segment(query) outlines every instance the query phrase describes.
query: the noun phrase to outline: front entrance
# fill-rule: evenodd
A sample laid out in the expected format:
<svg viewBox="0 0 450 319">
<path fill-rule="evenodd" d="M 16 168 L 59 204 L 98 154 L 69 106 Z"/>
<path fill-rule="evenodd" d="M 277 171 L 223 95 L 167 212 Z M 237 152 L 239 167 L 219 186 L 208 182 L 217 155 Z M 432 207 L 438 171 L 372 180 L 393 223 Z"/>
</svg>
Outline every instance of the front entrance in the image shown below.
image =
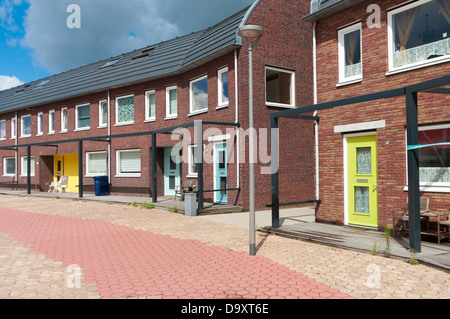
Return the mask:
<svg viewBox="0 0 450 319">
<path fill-rule="evenodd" d="M 353 225 L 364 226 L 378 228 L 378 208 L 377 179 L 377 139 L 376 135 L 365 135 L 363 136 L 351 136 L 346 137 L 347 154 L 346 165 L 347 176 L 346 203 L 346 224 Z"/>
<path fill-rule="evenodd" d="M 164 196 L 175 196 L 175 191 L 177 187 L 181 187 L 181 164 L 179 151 L 175 156 L 175 162 L 172 156 L 172 148 L 165 148 L 164 151 Z"/>
<path fill-rule="evenodd" d="M 227 164 L 226 143 L 221 143 L 214 144 L 214 189 L 220 189 L 220 191 L 214 192 L 214 198 L 216 203 L 228 203 L 227 192 L 227 188 L 228 183 L 227 178 Z"/>
<path fill-rule="evenodd" d="M 55 183 L 59 181 L 62 176 L 68 176 L 68 185 L 67 192 L 78 192 L 78 154 L 74 153 L 75 154 L 58 154 L 53 156 L 54 163 L 53 166 L 53 174 Z"/>
</svg>

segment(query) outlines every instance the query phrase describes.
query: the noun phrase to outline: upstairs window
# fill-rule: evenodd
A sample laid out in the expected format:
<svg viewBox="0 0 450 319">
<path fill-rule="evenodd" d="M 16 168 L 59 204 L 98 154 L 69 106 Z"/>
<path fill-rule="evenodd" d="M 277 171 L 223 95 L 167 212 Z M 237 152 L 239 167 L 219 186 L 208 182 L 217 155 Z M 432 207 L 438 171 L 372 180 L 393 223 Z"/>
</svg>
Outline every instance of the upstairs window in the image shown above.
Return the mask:
<svg viewBox="0 0 450 319">
<path fill-rule="evenodd" d="M 67 132 L 68 130 L 68 109 L 66 108 L 62 108 L 61 111 L 61 132 Z"/>
<path fill-rule="evenodd" d="M 362 24 L 359 23 L 338 31 L 339 55 L 339 83 L 343 83 L 351 81 L 361 80 L 362 76 L 362 59 L 361 30 Z"/>
<path fill-rule="evenodd" d="M 49 111 L 49 130 L 48 134 L 51 134 L 55 133 L 55 111 L 53 110 L 51 111 Z"/>
<path fill-rule="evenodd" d="M 151 121 L 155 120 L 156 114 L 156 94 L 154 90 L 153 91 L 149 91 L 145 93 L 146 98 L 145 103 L 145 120 L 147 121 Z"/>
<path fill-rule="evenodd" d="M 107 127 L 107 119 L 108 109 L 108 105 L 107 101 L 104 100 L 99 102 L 99 127 L 104 128 L 102 127 Z"/>
<path fill-rule="evenodd" d="M 38 136 L 43 134 L 43 113 L 41 112 L 42 113 L 38 113 L 37 118 L 37 134 Z"/>
<path fill-rule="evenodd" d="M 270 67 L 266 67 L 266 103 L 268 106 L 285 107 L 295 107 L 294 72 L 288 70 Z"/>
<path fill-rule="evenodd" d="M 176 118 L 177 116 L 177 89 L 176 85 L 171 87 L 167 87 L 166 90 L 166 118 Z"/>
<path fill-rule="evenodd" d="M 134 122 L 134 95 L 127 95 L 129 96 L 125 96 L 117 98 L 116 99 L 116 125 L 133 124 Z"/>
<path fill-rule="evenodd" d="M 229 102 L 229 96 L 228 75 L 228 68 L 225 68 L 218 71 L 218 106 L 227 106 Z"/>
<path fill-rule="evenodd" d="M 17 125 L 16 125 L 17 123 L 16 118 L 12 118 L 11 121 L 11 139 L 16 138 L 16 133 Z"/>
<path fill-rule="evenodd" d="M 21 137 L 30 137 L 31 135 L 31 115 L 26 115 L 21 117 Z"/>
<path fill-rule="evenodd" d="M 438 62 L 450 59 L 450 2 L 447 0 L 421 0 L 388 12 L 389 50 L 389 71 L 394 71 Z"/>
<path fill-rule="evenodd" d="M 90 107 L 89 103 L 84 105 L 80 105 L 76 106 L 76 130 L 85 130 L 90 128 Z"/>
<path fill-rule="evenodd" d="M 195 113 L 207 110 L 208 108 L 208 83 L 207 76 L 204 76 L 190 82 L 190 113 Z"/>
<path fill-rule="evenodd" d="M 2 120 L 1 122 L 0 120 L 0 140 L 5 140 L 6 138 L 6 120 Z"/>
</svg>

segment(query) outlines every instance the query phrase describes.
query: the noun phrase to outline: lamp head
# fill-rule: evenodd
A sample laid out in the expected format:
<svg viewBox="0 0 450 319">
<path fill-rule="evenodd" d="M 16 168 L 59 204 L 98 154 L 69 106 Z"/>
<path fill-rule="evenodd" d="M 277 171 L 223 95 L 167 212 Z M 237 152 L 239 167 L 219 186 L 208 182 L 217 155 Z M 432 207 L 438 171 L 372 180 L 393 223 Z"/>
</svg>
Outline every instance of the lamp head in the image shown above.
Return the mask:
<svg viewBox="0 0 450 319">
<path fill-rule="evenodd" d="M 264 33 L 264 31 L 263 27 L 254 25 L 245 25 L 240 27 L 237 34 L 241 37 L 244 38 L 253 39 L 257 39 L 261 37 Z"/>
</svg>

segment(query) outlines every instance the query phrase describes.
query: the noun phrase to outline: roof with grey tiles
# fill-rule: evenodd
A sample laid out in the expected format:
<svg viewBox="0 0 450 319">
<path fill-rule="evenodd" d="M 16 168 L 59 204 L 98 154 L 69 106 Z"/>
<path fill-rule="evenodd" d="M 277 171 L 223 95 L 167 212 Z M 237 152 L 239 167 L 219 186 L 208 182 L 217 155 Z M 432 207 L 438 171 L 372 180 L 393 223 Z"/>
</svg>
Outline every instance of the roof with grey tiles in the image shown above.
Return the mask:
<svg viewBox="0 0 450 319">
<path fill-rule="evenodd" d="M 53 102 L 124 86 L 169 76 L 181 73 L 212 60 L 235 49 L 241 45 L 241 40 L 237 33 L 239 26 L 245 23 L 249 13 L 256 3 L 251 7 L 245 8 L 223 21 L 207 29 L 137 50 L 71 70 L 0 92 L 0 113 L 3 113 Z"/>
</svg>

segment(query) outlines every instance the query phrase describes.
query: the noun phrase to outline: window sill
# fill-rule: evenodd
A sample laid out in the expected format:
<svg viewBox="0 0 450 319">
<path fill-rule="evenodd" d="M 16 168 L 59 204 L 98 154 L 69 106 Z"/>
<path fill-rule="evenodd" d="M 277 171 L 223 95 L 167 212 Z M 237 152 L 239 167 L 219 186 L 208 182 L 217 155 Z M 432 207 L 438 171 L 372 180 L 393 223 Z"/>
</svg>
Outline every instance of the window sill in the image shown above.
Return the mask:
<svg viewBox="0 0 450 319">
<path fill-rule="evenodd" d="M 6 138 L 0 138 L 0 141 L 6 141 Z"/>
<path fill-rule="evenodd" d="M 139 173 L 134 174 L 130 173 L 131 174 L 117 174 L 113 177 L 122 178 L 137 178 L 141 177 L 141 174 Z"/>
<path fill-rule="evenodd" d="M 6 175 L 2 175 L 2 177 L 15 177 L 15 174 L 8 174 Z"/>
<path fill-rule="evenodd" d="M 91 130 L 90 129 L 90 127 L 87 127 L 83 128 L 78 128 L 74 130 L 74 132 L 83 131 Z"/>
<path fill-rule="evenodd" d="M 154 118 L 150 118 L 145 120 L 144 119 L 144 123 L 147 123 L 154 122 L 157 120 Z"/>
<path fill-rule="evenodd" d="M 56 133 L 54 132 L 48 132 L 47 135 L 54 135 Z"/>
<path fill-rule="evenodd" d="M 29 136 L 21 136 L 18 138 L 22 139 L 27 138 L 31 138 L 31 135 L 27 135 Z"/>
<path fill-rule="evenodd" d="M 189 115 L 188 113 L 188 117 L 194 116 L 200 114 L 208 112 L 208 109 L 204 109 L 196 111 L 190 113 Z"/>
<path fill-rule="evenodd" d="M 168 116 L 165 118 L 163 119 L 166 120 L 170 120 L 177 119 L 177 115 L 173 115 L 175 116 Z"/>
<path fill-rule="evenodd" d="M 129 121 L 131 122 L 127 122 L 117 123 L 114 125 L 115 127 L 120 126 L 133 125 L 134 123 L 134 121 Z"/>
<path fill-rule="evenodd" d="M 361 83 L 362 82 L 362 78 L 357 78 L 359 79 L 355 79 L 341 82 L 336 85 L 336 87 L 340 87 L 353 84 L 357 83 Z"/>
<path fill-rule="evenodd" d="M 443 186 L 420 186 L 420 190 L 421 192 L 436 193 L 450 193 L 450 186 L 447 187 Z M 409 191 L 408 190 L 408 186 L 405 186 L 404 189 L 405 192 Z"/>
<path fill-rule="evenodd" d="M 296 108 L 295 105 L 289 105 L 285 104 L 275 103 L 266 102 L 266 106 L 270 107 L 285 108 L 290 109 L 294 109 Z"/>
<path fill-rule="evenodd" d="M 104 126 L 98 126 L 98 129 L 102 129 L 107 128 L 107 125 L 102 125 Z"/>
<path fill-rule="evenodd" d="M 432 61 L 423 62 L 415 65 L 401 67 L 396 69 L 390 70 L 386 73 L 386 76 L 394 75 L 396 74 L 410 71 L 438 64 L 445 63 L 450 61 L 450 57 L 448 56 L 446 57 L 440 58 L 436 60 Z"/>
<path fill-rule="evenodd" d="M 38 133 L 40 134 L 36 134 L 36 136 L 43 136 L 43 133 Z"/>
<path fill-rule="evenodd" d="M 187 178 L 198 178 L 198 174 L 190 174 L 185 177 Z"/>
<path fill-rule="evenodd" d="M 227 104 L 220 105 L 216 107 L 216 110 L 223 109 L 223 108 L 227 108 L 229 106 L 228 102 Z"/>
</svg>

